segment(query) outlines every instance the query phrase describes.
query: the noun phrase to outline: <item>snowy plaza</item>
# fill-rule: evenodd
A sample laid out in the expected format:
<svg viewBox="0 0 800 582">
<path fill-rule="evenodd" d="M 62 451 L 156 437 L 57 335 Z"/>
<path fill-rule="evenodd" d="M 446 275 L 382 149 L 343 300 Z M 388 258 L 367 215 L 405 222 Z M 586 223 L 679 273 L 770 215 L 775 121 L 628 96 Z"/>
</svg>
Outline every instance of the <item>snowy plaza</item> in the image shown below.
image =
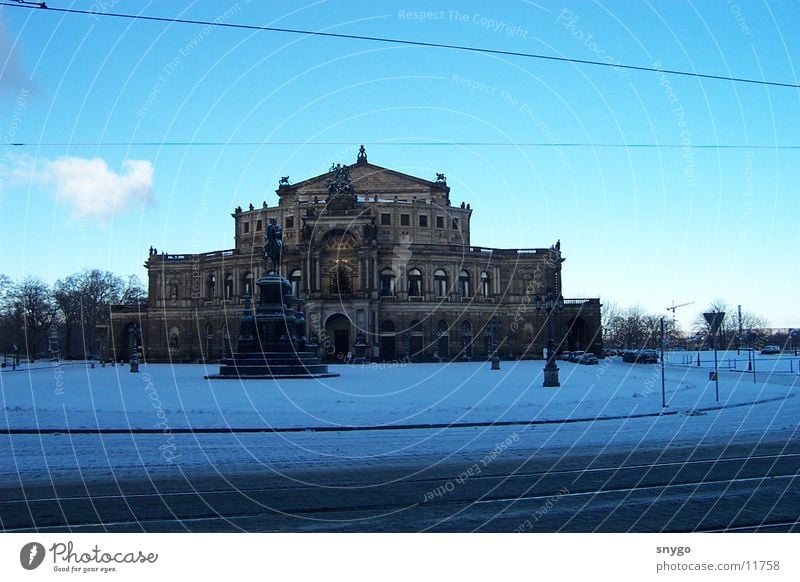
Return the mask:
<svg viewBox="0 0 800 582">
<path fill-rule="evenodd" d="M 661 365 L 625 363 L 612 356 L 591 367 L 559 361 L 561 388 L 542 388 L 542 361 L 503 361 L 499 371 L 492 371 L 488 362 L 440 364 L 348 365 L 332 366 L 340 377 L 315 380 L 203 380 L 216 366 L 143 364 L 136 375 L 125 365 L 101 367 L 82 362 L 44 363 L 0 374 L 2 475 L 7 484 L 82 479 L 101 476 L 175 475 L 196 472 L 222 473 L 357 466 L 381 463 L 439 463 L 455 458 L 482 458 L 493 450 L 505 458 L 598 453 L 609 450 L 657 449 L 698 444 L 732 445 L 742 441 L 796 438 L 799 418 L 797 358 L 787 355 L 777 358 L 758 357 L 755 383 L 752 372 L 729 371 L 723 363 L 736 354 L 720 354 L 719 403 L 714 382 L 709 380 L 709 353 L 704 353 L 701 367 L 681 365 L 692 354 L 668 353 L 664 395 L 668 406 L 662 407 Z"/>
</svg>

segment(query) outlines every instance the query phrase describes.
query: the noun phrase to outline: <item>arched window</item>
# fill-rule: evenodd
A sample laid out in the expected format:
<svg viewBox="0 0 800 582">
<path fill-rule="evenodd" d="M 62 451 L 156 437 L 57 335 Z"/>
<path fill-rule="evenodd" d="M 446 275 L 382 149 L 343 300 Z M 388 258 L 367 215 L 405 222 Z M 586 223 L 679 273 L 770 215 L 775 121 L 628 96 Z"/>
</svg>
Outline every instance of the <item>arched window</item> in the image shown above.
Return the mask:
<svg viewBox="0 0 800 582">
<path fill-rule="evenodd" d="M 418 269 L 414 268 L 408 272 L 408 295 L 411 296 L 417 297 L 422 295 L 422 274 Z"/>
<path fill-rule="evenodd" d="M 225 276 L 224 293 L 224 300 L 231 300 L 233 296 L 234 280 L 232 273 Z"/>
<path fill-rule="evenodd" d="M 216 277 L 214 273 L 208 276 L 206 283 L 206 298 L 209 300 L 213 299 L 215 291 L 216 285 Z"/>
<path fill-rule="evenodd" d="M 381 323 L 381 332 L 390 332 L 390 333 L 395 331 L 395 326 L 392 320 L 386 320 Z"/>
<path fill-rule="evenodd" d="M 242 295 L 248 295 L 252 296 L 253 292 L 253 276 L 252 272 L 247 272 L 242 278 Z"/>
<path fill-rule="evenodd" d="M 467 298 L 471 297 L 470 286 L 470 278 L 469 273 L 465 270 L 461 270 L 459 274 L 459 293 L 462 298 Z"/>
<path fill-rule="evenodd" d="M 471 336 L 472 334 L 472 325 L 470 321 L 464 321 L 462 324 L 462 335 L 467 336 Z"/>
<path fill-rule="evenodd" d="M 290 274 L 290 279 L 292 294 L 295 298 L 299 298 L 301 290 L 300 287 L 301 283 L 302 273 L 300 269 L 296 269 Z"/>
<path fill-rule="evenodd" d="M 395 292 L 395 280 L 396 280 L 394 272 L 389 268 L 384 268 L 380 274 L 380 296 L 394 296 Z"/>
<path fill-rule="evenodd" d="M 330 274 L 329 289 L 329 294 L 336 296 L 347 295 L 352 293 L 352 280 L 347 268 L 341 266 L 337 266 L 331 270 Z"/>
<path fill-rule="evenodd" d="M 448 287 L 447 280 L 447 276 L 445 271 L 441 269 L 437 269 L 434 273 L 434 286 L 435 294 L 437 298 L 442 298 L 446 296 Z"/>
<path fill-rule="evenodd" d="M 490 291 L 490 279 L 488 273 L 482 270 L 480 277 L 481 293 L 482 297 L 486 298 L 490 297 L 491 292 Z"/>
</svg>

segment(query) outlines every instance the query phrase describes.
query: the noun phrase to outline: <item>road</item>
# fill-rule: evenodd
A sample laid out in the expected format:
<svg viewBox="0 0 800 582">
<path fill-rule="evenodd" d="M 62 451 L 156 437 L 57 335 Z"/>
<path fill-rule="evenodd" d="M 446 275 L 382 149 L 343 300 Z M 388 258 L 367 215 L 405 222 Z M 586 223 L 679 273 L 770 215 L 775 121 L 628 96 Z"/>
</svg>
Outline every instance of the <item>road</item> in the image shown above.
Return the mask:
<svg viewBox="0 0 800 582">
<path fill-rule="evenodd" d="M 348 467 L 337 470 L 295 471 L 281 475 L 265 472 L 230 475 L 186 475 L 184 479 L 128 480 L 95 479 L 87 483 L 62 482 L 55 485 L 0 489 L 0 527 L 6 531 L 79 532 L 271 531 L 290 532 L 475 532 L 591 532 L 800 531 L 800 440 L 784 442 L 764 442 L 728 446 L 674 447 L 667 451 L 619 450 L 587 455 L 519 455 L 514 459 L 502 458 L 484 466 L 480 457 L 451 460 L 446 464 L 412 463 Z"/>
</svg>

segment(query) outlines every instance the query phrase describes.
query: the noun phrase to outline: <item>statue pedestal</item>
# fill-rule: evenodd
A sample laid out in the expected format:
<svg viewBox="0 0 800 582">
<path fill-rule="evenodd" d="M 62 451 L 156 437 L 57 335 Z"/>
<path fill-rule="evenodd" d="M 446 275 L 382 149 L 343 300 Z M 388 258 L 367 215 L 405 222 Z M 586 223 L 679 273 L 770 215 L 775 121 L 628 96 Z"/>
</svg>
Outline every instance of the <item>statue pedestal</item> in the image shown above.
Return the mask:
<svg viewBox="0 0 800 582">
<path fill-rule="evenodd" d="M 543 387 L 560 387 L 559 376 L 559 369 L 555 364 L 551 367 L 544 367 L 544 378 Z"/>
<path fill-rule="evenodd" d="M 219 374 L 205 377 L 209 379 L 274 379 L 334 377 L 340 375 L 328 372 L 328 366 L 322 363 L 316 352 L 307 350 L 305 335 L 306 320 L 303 312 L 290 309 L 291 286 L 288 280 L 278 275 L 265 275 L 256 282 L 260 290 L 259 304 L 254 309 L 246 296 L 245 305 L 240 321 L 240 332 L 237 352 L 223 358 Z"/>
</svg>

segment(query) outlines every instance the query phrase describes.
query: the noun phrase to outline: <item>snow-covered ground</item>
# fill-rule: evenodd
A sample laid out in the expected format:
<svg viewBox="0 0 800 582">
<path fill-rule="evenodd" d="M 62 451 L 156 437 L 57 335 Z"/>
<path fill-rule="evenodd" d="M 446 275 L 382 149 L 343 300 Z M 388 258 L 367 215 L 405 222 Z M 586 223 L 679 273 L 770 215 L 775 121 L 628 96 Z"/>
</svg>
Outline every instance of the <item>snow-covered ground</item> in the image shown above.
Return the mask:
<svg viewBox="0 0 800 582">
<path fill-rule="evenodd" d="M 662 408 L 661 365 L 622 363 L 619 358 L 609 358 L 592 367 L 559 361 L 561 388 L 542 388 L 542 361 L 502 362 L 500 371 L 491 371 L 488 363 L 331 366 L 341 376 L 320 380 L 206 380 L 203 375 L 217 372 L 218 366 L 146 364 L 135 375 L 125 366 L 91 367 L 87 364 L 42 365 L 0 374 L 0 480 L 80 476 L 90 473 L 215 471 L 292 466 L 308 467 L 401 461 L 420 456 L 437 463 L 453 456 L 482 456 L 488 451 L 529 456 L 535 451 L 559 454 L 621 445 L 651 448 L 712 441 L 722 443 L 798 436 L 800 398 L 795 398 L 800 381 L 795 360 L 792 373 L 765 373 L 788 368 L 788 359 L 758 359 L 756 383 L 751 374 L 721 368 L 718 404 L 703 353 L 703 367 L 678 365 L 684 360 L 680 353 L 671 353 L 666 368 L 666 408 Z M 74 429 L 150 429 L 151 434 L 76 434 Z M 184 429 L 234 429 L 231 434 L 173 433 Z M 17 434 L 20 429 L 46 429 L 46 434 Z M 405 427 L 394 430 L 350 430 L 359 427 Z M 235 429 L 278 429 L 274 432 L 244 433 Z M 320 432 L 314 429 L 348 427 L 346 431 Z"/>
</svg>

